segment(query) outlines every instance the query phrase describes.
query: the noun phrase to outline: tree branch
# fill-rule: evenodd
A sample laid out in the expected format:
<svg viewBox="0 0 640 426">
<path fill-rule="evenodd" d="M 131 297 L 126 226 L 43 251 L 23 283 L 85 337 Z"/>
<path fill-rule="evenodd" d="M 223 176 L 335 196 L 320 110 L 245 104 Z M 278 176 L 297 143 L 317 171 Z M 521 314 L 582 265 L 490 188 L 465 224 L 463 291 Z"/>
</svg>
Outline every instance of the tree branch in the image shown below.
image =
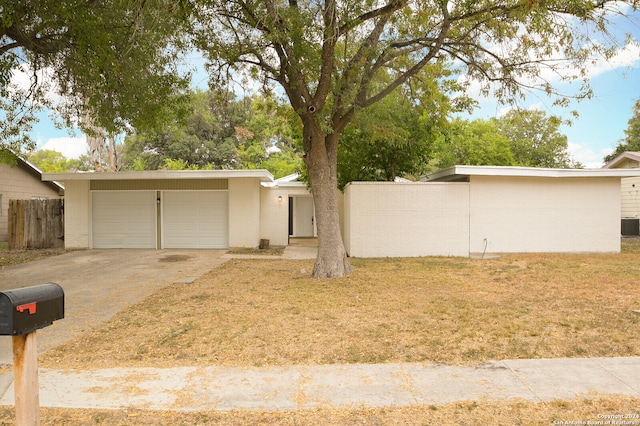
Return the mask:
<svg viewBox="0 0 640 426">
<path fill-rule="evenodd" d="M 395 48 L 391 46 L 383 51 L 373 63 L 373 66 L 364 74 L 361 81 L 360 90 L 356 96 L 354 104 L 348 113 L 351 115 L 355 112 L 355 108 L 363 108 L 371 105 L 379 101 L 385 97 L 398 87 L 403 84 L 416 74 L 433 59 L 437 56 L 439 52 L 444 45 L 452 23 L 447 8 L 446 1 L 441 4 L 443 19 L 438 35 L 430 46 L 423 46 L 427 50 L 424 56 L 411 67 L 400 75 L 393 81 L 376 94 L 368 97 L 368 91 L 372 80 L 377 71 L 394 57 L 393 51 Z"/>
<path fill-rule="evenodd" d="M 21 28 L 14 25 L 5 29 L 5 35 L 14 41 L 19 47 L 23 47 L 28 50 L 36 54 L 53 54 L 59 52 L 61 48 L 60 46 L 63 41 L 65 33 L 53 34 L 45 37 L 41 36 L 39 37 L 37 32 L 27 33 Z"/>
<path fill-rule="evenodd" d="M 0 56 L 4 54 L 9 52 L 11 50 L 20 47 L 20 45 L 16 42 L 12 43 L 11 43 L 0 46 Z"/>
<path fill-rule="evenodd" d="M 300 60 L 294 52 L 292 47 L 287 41 L 285 37 L 280 36 L 280 34 L 285 35 L 289 32 L 284 24 L 272 0 L 265 0 L 265 4 L 269 15 L 275 28 L 276 32 L 272 32 L 273 43 L 281 63 L 281 76 L 287 75 L 294 80 L 289 82 L 289 86 L 295 83 L 295 91 L 293 87 L 289 87 L 302 97 L 305 103 L 312 104 L 312 98 L 309 92 L 308 85 L 302 73 L 297 65 Z"/>
<path fill-rule="evenodd" d="M 395 11 L 406 5 L 406 0 L 393 0 L 386 5 L 382 7 L 365 13 L 357 17 L 351 21 L 341 26 L 338 31 L 338 37 L 343 35 L 350 30 L 360 25 L 364 22 L 374 19 L 380 16 L 389 15 Z"/>
<path fill-rule="evenodd" d="M 335 52 L 335 47 L 338 37 L 336 26 L 336 5 L 335 0 L 325 0 L 325 5 L 323 13 L 324 29 L 324 37 L 322 49 L 322 64 L 320 76 L 313 102 L 315 103 L 314 107 L 320 110 L 324 108 L 327 96 L 331 88 L 332 76 L 334 70 Z"/>
</svg>

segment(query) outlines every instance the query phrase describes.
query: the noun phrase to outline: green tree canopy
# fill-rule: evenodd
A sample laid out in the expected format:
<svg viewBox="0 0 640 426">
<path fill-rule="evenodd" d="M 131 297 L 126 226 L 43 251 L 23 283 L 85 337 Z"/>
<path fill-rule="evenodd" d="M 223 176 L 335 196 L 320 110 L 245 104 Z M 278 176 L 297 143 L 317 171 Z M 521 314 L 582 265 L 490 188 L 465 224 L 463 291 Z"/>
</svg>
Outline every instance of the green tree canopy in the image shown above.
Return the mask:
<svg viewBox="0 0 640 426">
<path fill-rule="evenodd" d="M 267 169 L 277 178 L 297 172 L 303 167 L 301 148 L 301 128 L 297 116 L 288 103 L 284 103 L 271 92 L 254 95 L 251 99 L 249 118 L 246 124 L 246 129 L 251 136 L 241 140 L 238 148 L 239 154 L 239 167 L 253 169 Z"/>
<path fill-rule="evenodd" d="M 85 155 L 80 157 L 79 159 L 68 159 L 62 154 L 56 151 L 50 150 L 38 150 L 26 154 L 25 158 L 44 172 L 57 173 L 80 171 L 87 171 L 91 170 L 91 163 L 89 157 Z"/>
<path fill-rule="evenodd" d="M 222 169 L 233 169 L 236 162 L 236 128 L 244 124 L 246 120 L 245 103 L 236 100 L 234 94 L 224 91 L 198 91 L 190 94 L 188 106 L 192 112 L 183 119 L 166 123 L 162 130 L 142 131 L 125 139 L 125 169 L 136 169 L 155 170 L 165 167 L 168 160 L 182 160 L 187 167 Z"/>
<path fill-rule="evenodd" d="M 456 118 L 451 123 L 449 130 L 436 150 L 435 157 L 438 167 L 444 168 L 456 165 L 484 165 L 507 166 L 517 165 L 510 146 L 510 140 L 504 135 L 500 133 L 494 120 L 479 120 L 469 121 Z"/>
<path fill-rule="evenodd" d="M 568 144 L 566 135 L 562 134 L 559 129 L 563 121 L 558 116 L 547 116 L 544 111 L 515 109 L 510 111 L 504 116 L 494 120 L 497 130 L 510 140 L 510 148 L 517 165 L 533 167 L 563 168 L 576 166 L 568 150 Z"/>
<path fill-rule="evenodd" d="M 621 154 L 627 151 L 640 151 L 640 98 L 634 103 L 632 116 L 628 121 L 628 128 L 624 131 L 625 137 L 620 141 L 619 141 L 614 151 L 609 155 L 604 158 L 604 162 L 607 163 L 611 161 Z"/>
<path fill-rule="evenodd" d="M 211 90 L 192 92 L 188 106 L 192 112 L 182 119 L 167 123 L 164 130 L 141 132 L 125 139 L 125 168 L 136 170 L 177 169 L 234 169 L 238 168 L 253 169 L 265 168 L 278 178 L 295 172 L 301 167 L 299 125 L 293 120 L 295 116 L 289 105 L 278 102 L 274 96 L 258 94 L 246 99 L 236 99 L 234 94 L 225 90 Z"/>
<path fill-rule="evenodd" d="M 338 188 L 343 189 L 346 184 L 352 181 L 392 181 L 397 177 L 418 178 L 432 171 L 434 151 L 447 131 L 450 113 L 469 109 L 476 103 L 467 97 L 458 94 L 464 90 L 451 78 L 450 70 L 441 67 L 427 66 L 412 81 L 398 88 L 379 102 L 358 112 L 342 134 L 338 150 Z"/>
<path fill-rule="evenodd" d="M 35 119 L 34 111 L 45 105 L 55 106 L 66 125 L 78 123 L 89 132 L 98 127 L 112 134 L 127 130 L 132 126 L 138 129 L 160 125 L 168 112 L 167 103 L 172 100 L 171 109 L 176 109 L 176 95 L 187 87 L 187 82 L 177 71 L 177 60 L 181 52 L 181 37 L 188 21 L 188 2 L 184 0 L 108 0 L 97 2 L 79 2 L 71 0 L 0 0 L 0 95 L 3 118 L 0 122 L 0 143 L 16 150 L 33 147 L 33 142 L 24 136 Z M 18 70 L 25 70 L 30 77 L 29 88 L 11 87 L 12 74 Z M 54 105 L 46 97 L 47 90 L 61 96 L 62 101 Z"/>
</svg>

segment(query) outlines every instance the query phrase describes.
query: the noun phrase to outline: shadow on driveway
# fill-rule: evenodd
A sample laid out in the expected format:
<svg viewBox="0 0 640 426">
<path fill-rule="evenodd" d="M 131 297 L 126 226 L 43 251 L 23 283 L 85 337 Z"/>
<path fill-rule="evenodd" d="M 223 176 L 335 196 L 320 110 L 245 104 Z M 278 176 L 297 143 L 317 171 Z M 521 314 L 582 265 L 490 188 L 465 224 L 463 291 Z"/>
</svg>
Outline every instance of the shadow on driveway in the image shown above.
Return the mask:
<svg viewBox="0 0 640 426">
<path fill-rule="evenodd" d="M 38 330 L 38 351 L 41 353 L 73 338 L 109 319 L 116 313 L 143 300 L 157 290 L 174 283 L 183 283 L 187 285 L 201 275 L 223 263 L 224 250 L 171 250 L 116 249 L 110 250 L 86 250 L 70 252 L 65 254 L 0 270 L 0 291 L 52 282 L 61 285 L 65 293 L 65 318 L 44 329 Z M 0 364 L 12 364 L 11 336 L 0 336 Z"/>
</svg>

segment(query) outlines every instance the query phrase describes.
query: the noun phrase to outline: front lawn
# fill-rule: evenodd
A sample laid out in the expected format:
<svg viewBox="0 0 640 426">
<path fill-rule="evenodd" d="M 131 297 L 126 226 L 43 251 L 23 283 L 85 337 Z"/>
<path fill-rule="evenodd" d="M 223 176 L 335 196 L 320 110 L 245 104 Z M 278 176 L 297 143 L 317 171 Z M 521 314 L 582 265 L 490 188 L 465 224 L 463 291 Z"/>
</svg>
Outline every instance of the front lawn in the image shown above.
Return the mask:
<svg viewBox="0 0 640 426">
<path fill-rule="evenodd" d="M 351 259 L 355 273 L 345 278 L 319 280 L 310 278 L 313 261 L 267 260 L 232 260 L 191 284 L 176 284 L 152 295 L 142 303 L 123 312 L 104 325 L 42 356 L 42 367 L 99 368 L 121 366 L 155 366 L 200 365 L 257 366 L 307 364 L 407 362 L 435 362 L 472 365 L 491 360 L 525 358 L 640 356 L 640 294 L 640 266 L 637 241 L 626 242 L 622 254 L 578 255 L 522 254 L 487 260 L 461 258 Z"/>
</svg>

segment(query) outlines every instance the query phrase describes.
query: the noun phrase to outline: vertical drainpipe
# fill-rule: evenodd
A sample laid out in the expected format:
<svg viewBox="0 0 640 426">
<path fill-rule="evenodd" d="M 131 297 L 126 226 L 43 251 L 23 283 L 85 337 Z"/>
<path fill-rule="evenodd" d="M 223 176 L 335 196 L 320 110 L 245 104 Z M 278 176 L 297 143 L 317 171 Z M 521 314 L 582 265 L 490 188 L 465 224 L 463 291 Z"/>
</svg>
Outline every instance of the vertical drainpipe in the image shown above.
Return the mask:
<svg viewBox="0 0 640 426">
<path fill-rule="evenodd" d="M 161 206 L 161 191 L 156 191 L 156 249 L 162 249 L 162 235 Z"/>
</svg>

